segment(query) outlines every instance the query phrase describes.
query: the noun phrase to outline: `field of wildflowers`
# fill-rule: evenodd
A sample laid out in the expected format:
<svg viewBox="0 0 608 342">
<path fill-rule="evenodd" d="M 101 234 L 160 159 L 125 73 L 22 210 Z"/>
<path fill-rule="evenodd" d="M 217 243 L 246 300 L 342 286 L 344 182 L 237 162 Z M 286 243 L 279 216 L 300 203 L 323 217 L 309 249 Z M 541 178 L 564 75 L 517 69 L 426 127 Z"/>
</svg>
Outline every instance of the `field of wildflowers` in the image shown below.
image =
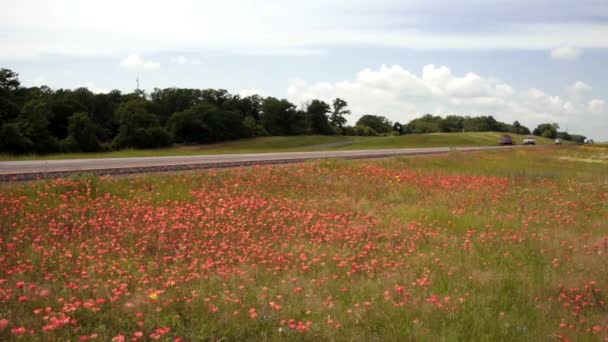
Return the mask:
<svg viewBox="0 0 608 342">
<path fill-rule="evenodd" d="M 544 148 L 365 161 L 329 160 L 303 164 L 117 178 L 86 177 L 3 185 L 0 189 L 0 340 L 142 341 L 147 340 L 188 341 L 213 340 L 483 340 L 487 341 L 608 340 L 608 147 L 549 147 Z"/>
</svg>

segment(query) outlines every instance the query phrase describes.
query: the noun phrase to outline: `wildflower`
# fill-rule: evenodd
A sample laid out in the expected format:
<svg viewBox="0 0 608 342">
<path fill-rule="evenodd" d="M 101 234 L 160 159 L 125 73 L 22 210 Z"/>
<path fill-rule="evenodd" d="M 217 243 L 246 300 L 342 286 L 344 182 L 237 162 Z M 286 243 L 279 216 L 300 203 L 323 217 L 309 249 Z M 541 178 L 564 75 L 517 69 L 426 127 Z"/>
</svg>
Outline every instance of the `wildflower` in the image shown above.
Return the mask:
<svg viewBox="0 0 608 342">
<path fill-rule="evenodd" d="M 3 318 L 4 319 L 0 319 L 0 331 L 4 330 L 9 324 L 9 321 L 8 320 Z"/>
<path fill-rule="evenodd" d="M 250 318 L 252 319 L 256 319 L 258 315 L 258 314 L 255 308 L 250 308 L 252 309 L 249 309 L 248 313 Z"/>
</svg>

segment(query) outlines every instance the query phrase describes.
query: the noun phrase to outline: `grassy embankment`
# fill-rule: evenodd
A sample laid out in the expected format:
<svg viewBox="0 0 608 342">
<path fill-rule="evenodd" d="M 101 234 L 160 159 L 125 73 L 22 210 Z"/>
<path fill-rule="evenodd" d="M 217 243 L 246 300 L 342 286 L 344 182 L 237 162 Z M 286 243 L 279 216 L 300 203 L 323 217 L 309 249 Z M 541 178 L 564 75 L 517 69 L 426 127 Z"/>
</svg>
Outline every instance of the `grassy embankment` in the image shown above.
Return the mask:
<svg viewBox="0 0 608 342">
<path fill-rule="evenodd" d="M 523 149 L 442 156 L 361 161 L 329 160 L 282 167 L 260 167 L 126 178 L 84 177 L 7 185 L 0 192 L 0 340 L 101 340 L 159 339 L 188 341 L 211 340 L 384 340 L 544 341 L 553 340 L 597 341 L 608 337 L 608 278 L 606 258 L 608 251 L 608 147 L 582 147 Z"/>
<path fill-rule="evenodd" d="M 5 160 L 73 159 L 84 158 L 106 158 L 198 155 L 248 153 L 285 152 L 351 149 L 399 148 L 414 147 L 467 146 L 490 146 L 497 145 L 498 140 L 502 133 L 488 132 L 484 133 L 442 133 L 407 135 L 394 137 L 363 137 L 341 136 L 307 136 L 267 137 L 215 144 L 188 146 L 178 146 L 170 148 L 145 150 L 126 150 L 103 153 L 74 153 L 43 155 L 32 155 L 16 156 L 0 154 L 0 161 Z M 537 137 L 537 144 L 552 144 L 553 140 Z M 521 144 L 524 136 L 512 135 L 517 144 Z"/>
</svg>

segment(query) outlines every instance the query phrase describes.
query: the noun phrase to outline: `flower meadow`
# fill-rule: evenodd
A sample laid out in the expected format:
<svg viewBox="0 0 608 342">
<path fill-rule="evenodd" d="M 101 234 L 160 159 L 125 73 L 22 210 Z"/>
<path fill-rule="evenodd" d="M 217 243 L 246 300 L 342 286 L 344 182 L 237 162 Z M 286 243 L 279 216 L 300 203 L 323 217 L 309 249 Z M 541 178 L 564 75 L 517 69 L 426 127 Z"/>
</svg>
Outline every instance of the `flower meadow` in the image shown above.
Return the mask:
<svg viewBox="0 0 608 342">
<path fill-rule="evenodd" d="M 0 340 L 70 341 L 333 340 L 505 340 L 608 341 L 608 147 L 552 147 L 426 157 L 355 161 L 328 160 L 285 166 L 272 166 L 108 178 L 91 176 L 2 185 L 0 196 Z"/>
</svg>

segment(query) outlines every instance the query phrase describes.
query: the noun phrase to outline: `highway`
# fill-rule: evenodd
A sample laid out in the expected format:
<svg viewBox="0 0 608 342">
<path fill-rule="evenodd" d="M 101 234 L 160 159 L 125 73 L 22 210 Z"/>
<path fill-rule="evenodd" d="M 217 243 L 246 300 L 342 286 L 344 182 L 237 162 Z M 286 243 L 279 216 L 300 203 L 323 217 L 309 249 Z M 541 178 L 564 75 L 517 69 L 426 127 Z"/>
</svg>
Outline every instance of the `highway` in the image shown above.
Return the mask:
<svg viewBox="0 0 608 342">
<path fill-rule="evenodd" d="M 0 162 L 0 181 L 23 180 L 29 180 L 41 178 L 54 178 L 81 173 L 91 173 L 103 175 L 187 170 L 273 164 L 294 163 L 323 158 L 361 159 L 400 156 L 439 154 L 454 151 L 466 152 L 488 150 L 507 149 L 513 147 L 484 146 L 486 147 L 444 147 L 422 148 L 385 149 L 338 151 L 293 152 L 271 153 L 206 155 L 194 156 L 148 157 L 120 158 L 74 159 L 22 161 L 6 161 Z"/>
</svg>

